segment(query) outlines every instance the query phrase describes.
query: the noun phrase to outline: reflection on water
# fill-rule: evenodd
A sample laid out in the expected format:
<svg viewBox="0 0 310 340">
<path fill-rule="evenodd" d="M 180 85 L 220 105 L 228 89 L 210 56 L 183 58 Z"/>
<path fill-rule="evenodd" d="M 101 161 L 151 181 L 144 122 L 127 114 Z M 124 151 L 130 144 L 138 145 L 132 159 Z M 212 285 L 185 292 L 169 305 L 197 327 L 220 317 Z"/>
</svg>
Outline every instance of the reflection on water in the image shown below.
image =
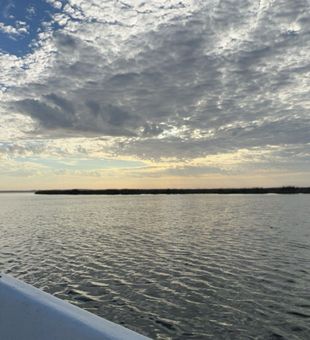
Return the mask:
<svg viewBox="0 0 310 340">
<path fill-rule="evenodd" d="M 8 273 L 110 320 L 121 324 L 151 337 L 161 339 L 310 339 L 310 298 L 309 293 L 310 271 L 310 195 L 254 195 L 98 196 L 37 196 L 30 194 L 0 194 L 0 269 Z"/>
</svg>

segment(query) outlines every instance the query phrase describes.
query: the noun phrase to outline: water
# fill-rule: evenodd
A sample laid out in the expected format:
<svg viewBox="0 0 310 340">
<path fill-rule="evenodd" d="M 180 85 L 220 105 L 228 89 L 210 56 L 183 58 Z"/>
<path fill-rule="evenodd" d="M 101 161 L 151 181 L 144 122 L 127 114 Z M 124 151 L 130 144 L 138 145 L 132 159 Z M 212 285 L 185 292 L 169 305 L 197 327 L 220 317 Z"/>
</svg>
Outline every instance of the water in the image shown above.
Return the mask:
<svg viewBox="0 0 310 340">
<path fill-rule="evenodd" d="M 38 196 L 31 194 L 0 194 L 0 269 L 35 286 L 110 320 L 156 339 L 310 339 L 310 195 L 228 195 L 122 196 Z"/>
</svg>

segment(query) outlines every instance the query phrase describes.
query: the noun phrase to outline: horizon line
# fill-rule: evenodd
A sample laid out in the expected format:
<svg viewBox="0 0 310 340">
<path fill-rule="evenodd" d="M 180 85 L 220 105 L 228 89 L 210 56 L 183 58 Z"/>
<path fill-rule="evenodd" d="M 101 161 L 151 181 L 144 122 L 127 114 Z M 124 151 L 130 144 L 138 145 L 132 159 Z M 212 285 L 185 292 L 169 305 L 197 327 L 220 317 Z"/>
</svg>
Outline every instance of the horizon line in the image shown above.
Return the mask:
<svg viewBox="0 0 310 340">
<path fill-rule="evenodd" d="M 119 188 L 75 188 L 77 187 L 69 188 L 64 188 L 42 189 L 0 189 L 0 193 L 14 193 L 14 192 L 18 193 L 27 192 L 32 193 L 30 192 L 53 191 L 121 191 L 125 190 L 132 191 L 148 191 L 178 190 L 186 191 L 195 190 L 208 190 L 206 191 L 213 190 L 249 190 L 260 189 L 264 190 L 273 189 L 310 189 L 310 185 L 308 186 L 283 185 L 281 186 L 258 186 L 236 187 L 212 187 L 208 188 L 204 187 L 194 187 L 190 188 L 178 187 L 150 188 L 152 187 L 144 188 L 131 188 L 127 187 Z"/>
</svg>

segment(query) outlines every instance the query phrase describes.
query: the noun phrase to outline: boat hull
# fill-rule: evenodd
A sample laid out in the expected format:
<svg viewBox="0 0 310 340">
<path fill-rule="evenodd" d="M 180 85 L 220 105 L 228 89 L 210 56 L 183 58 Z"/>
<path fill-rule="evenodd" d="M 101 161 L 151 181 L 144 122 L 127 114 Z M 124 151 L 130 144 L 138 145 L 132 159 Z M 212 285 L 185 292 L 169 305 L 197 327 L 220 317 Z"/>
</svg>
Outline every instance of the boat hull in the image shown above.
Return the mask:
<svg viewBox="0 0 310 340">
<path fill-rule="evenodd" d="M 74 340 L 117 340 L 121 339 L 134 340 L 146 340 L 148 338 L 114 323 L 97 316 L 71 304 L 42 291 L 16 279 L 8 275 L 1 274 L 0 281 L 0 339 L 11 340 L 47 340 L 51 339 L 55 340 L 59 339 Z"/>
</svg>

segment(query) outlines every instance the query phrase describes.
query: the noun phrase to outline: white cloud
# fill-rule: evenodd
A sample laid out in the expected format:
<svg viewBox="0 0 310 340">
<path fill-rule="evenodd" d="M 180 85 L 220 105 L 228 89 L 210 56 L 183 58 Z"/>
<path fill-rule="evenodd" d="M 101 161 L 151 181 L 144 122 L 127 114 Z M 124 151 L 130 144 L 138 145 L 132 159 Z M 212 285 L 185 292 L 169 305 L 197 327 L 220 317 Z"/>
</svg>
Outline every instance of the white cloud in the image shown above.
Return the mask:
<svg viewBox="0 0 310 340">
<path fill-rule="evenodd" d="M 36 8 L 32 5 L 31 4 L 27 7 L 26 11 L 28 15 L 28 19 L 31 19 L 36 13 Z"/>
<path fill-rule="evenodd" d="M 16 22 L 16 26 L 6 25 L 2 22 L 0 22 L 0 31 L 2 31 L 2 32 L 12 36 L 17 36 L 28 33 L 28 29 L 27 25 L 22 22 Z"/>
<path fill-rule="evenodd" d="M 46 0 L 47 2 L 47 3 L 51 4 L 54 8 L 59 9 L 61 9 L 63 5 L 61 1 L 55 0 Z"/>
<path fill-rule="evenodd" d="M 16 115 L 27 117 L 28 127 L 22 138 L 47 138 L 49 147 L 52 140 L 62 138 L 86 138 L 89 147 L 113 154 L 144 159 L 158 159 L 166 157 L 181 159 L 194 159 L 220 154 L 233 154 L 241 150 L 260 150 L 260 155 L 274 145 L 283 151 L 279 163 L 287 165 L 292 154 L 287 150 L 303 149 L 298 154 L 305 159 L 303 169 L 308 159 L 305 155 L 309 149 L 310 62 L 309 22 L 306 17 L 310 7 L 307 0 L 292 2 L 283 1 L 222 1 L 176 0 L 128 1 L 70 0 L 54 18 L 63 28 L 54 33 L 50 24 L 40 35 L 33 53 L 20 58 L 10 55 L 0 55 L 2 98 L 2 110 L 7 116 Z M 98 137 L 108 138 L 109 142 L 99 146 Z M 59 1 L 52 2 L 56 8 L 61 8 Z M 271 156 L 264 164 L 273 164 Z M 262 158 L 254 152 L 257 161 Z"/>
</svg>

